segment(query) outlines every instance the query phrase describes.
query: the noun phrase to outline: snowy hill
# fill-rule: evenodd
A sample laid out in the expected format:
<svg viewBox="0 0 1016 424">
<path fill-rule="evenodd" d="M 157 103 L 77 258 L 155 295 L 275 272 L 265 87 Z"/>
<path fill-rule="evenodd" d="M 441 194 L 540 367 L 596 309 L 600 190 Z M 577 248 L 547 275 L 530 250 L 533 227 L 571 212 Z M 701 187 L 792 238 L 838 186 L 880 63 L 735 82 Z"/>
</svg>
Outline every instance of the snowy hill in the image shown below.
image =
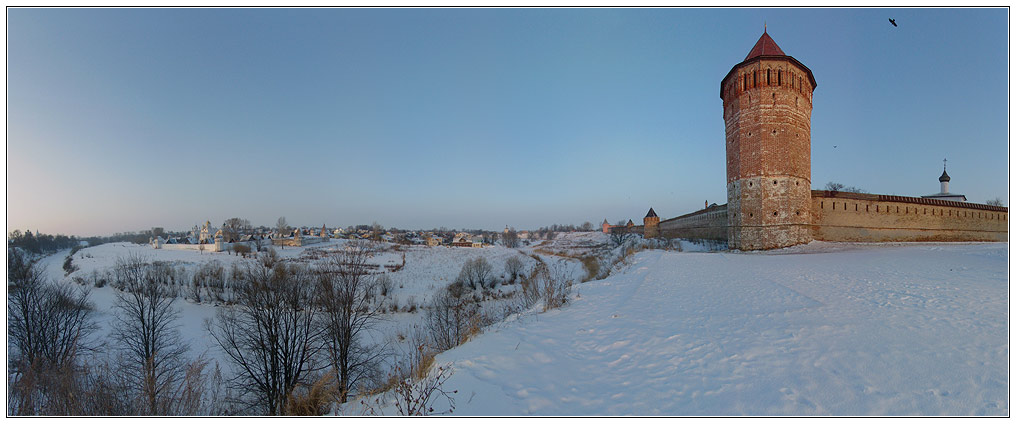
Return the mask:
<svg viewBox="0 0 1016 424">
<path fill-rule="evenodd" d="M 577 286 L 578 297 L 563 308 L 511 322 L 437 357 L 437 364 L 450 364 L 455 374 L 444 384 L 447 390 L 457 390 L 455 415 L 1009 415 L 1007 244 L 918 244 L 893 246 L 814 243 L 769 254 L 641 252 L 623 274 Z"/>
<path fill-rule="evenodd" d="M 454 415 L 1009 415 L 1007 243 L 968 244 L 851 244 L 818 242 L 777 251 L 743 253 L 694 251 L 712 249 L 683 241 L 671 245 L 672 251 L 649 250 L 633 255 L 608 278 L 574 285 L 569 304 L 543 313 L 531 310 L 490 327 L 464 344 L 436 356 L 435 366 L 449 366 L 454 372 L 443 388 L 456 391 Z M 521 249 L 422 247 L 386 250 L 371 260 L 394 280 L 389 302 L 396 306 L 373 335 L 377 343 L 387 343 L 395 354 L 410 350 L 425 314 L 409 305 L 425 306 L 436 292 L 453 280 L 466 260 L 484 256 L 499 271 L 509 256 L 520 256 L 530 269 L 536 261 L 529 253 L 580 282 L 585 270 L 577 256 L 613 254 L 603 233 L 560 234 L 556 240 Z M 88 284 L 109 271 L 118 258 L 133 252 L 190 272 L 211 261 L 229 266 L 245 259 L 221 253 L 155 250 L 146 246 L 117 243 L 82 249 L 73 256 L 79 270 L 65 276 L 61 266 L 67 251 L 46 258 L 40 263 L 53 279 L 67 285 L 80 278 Z M 201 355 L 227 365 L 203 324 L 220 308 L 215 301 L 195 302 L 181 286 L 179 327 L 194 356 Z M 109 285 L 91 289 L 102 339 L 109 332 L 114 290 Z M 342 245 L 341 241 L 309 248 L 285 248 L 278 253 L 290 261 L 313 262 Z M 364 413 L 357 402 L 341 409 L 348 414 Z M 497 290 L 517 290 L 517 285 L 500 286 Z M 435 410 L 447 410 L 438 399 Z"/>
</svg>

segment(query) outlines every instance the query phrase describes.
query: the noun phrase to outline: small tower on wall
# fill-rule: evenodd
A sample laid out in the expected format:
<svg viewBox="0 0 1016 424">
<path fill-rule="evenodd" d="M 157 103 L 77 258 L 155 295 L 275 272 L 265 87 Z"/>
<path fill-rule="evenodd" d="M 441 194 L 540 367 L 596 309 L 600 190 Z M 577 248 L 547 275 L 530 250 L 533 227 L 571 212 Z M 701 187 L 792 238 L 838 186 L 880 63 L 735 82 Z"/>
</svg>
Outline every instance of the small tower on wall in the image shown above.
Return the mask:
<svg viewBox="0 0 1016 424">
<path fill-rule="evenodd" d="M 813 92 L 817 84 L 810 69 L 782 51 L 765 31 L 745 59 L 733 67 L 723 79 L 720 88 L 725 126 L 728 209 L 728 245 L 733 249 L 752 250 L 777 248 L 811 242 L 810 125 Z"/>
<path fill-rule="evenodd" d="M 610 225 L 606 219 L 605 218 L 602 224 L 602 230 L 604 234 L 609 234 L 610 232 Z"/>
<path fill-rule="evenodd" d="M 647 214 L 644 218 L 644 238 L 655 238 L 660 236 L 659 229 L 659 225 L 660 219 L 655 212 L 652 207 L 651 207 Z"/>
</svg>

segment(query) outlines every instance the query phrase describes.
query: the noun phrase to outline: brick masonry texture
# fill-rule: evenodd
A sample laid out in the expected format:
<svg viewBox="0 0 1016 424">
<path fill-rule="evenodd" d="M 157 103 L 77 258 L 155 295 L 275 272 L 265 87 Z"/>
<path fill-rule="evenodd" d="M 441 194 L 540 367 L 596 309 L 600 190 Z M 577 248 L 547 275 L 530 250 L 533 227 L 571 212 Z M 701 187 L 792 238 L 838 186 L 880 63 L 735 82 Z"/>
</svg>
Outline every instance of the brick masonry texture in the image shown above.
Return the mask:
<svg viewBox="0 0 1016 424">
<path fill-rule="evenodd" d="M 814 88 L 806 70 L 799 66 L 790 57 L 761 57 L 737 64 L 721 85 L 726 132 L 728 211 L 728 244 L 731 248 L 748 250 L 778 248 L 811 241 L 810 220 L 810 136 L 811 96 Z"/>
<path fill-rule="evenodd" d="M 897 241 L 1008 241 L 1008 208 L 960 202 L 939 201 L 908 197 L 813 191 L 812 198 L 813 222 L 812 231 L 815 240 L 829 241 L 884 242 Z"/>
</svg>

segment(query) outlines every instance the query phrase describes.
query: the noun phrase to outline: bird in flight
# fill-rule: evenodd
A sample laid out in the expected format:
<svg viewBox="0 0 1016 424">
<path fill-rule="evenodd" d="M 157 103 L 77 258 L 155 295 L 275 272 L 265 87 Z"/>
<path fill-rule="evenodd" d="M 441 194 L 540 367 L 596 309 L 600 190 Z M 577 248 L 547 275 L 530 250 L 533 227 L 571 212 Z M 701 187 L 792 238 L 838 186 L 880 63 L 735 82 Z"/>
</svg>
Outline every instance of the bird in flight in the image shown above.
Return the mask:
<svg viewBox="0 0 1016 424">
<path fill-rule="evenodd" d="M 895 21 L 894 19 L 890 18 L 889 17 L 889 21 L 894 27 L 898 27 L 898 26 Z"/>
</svg>

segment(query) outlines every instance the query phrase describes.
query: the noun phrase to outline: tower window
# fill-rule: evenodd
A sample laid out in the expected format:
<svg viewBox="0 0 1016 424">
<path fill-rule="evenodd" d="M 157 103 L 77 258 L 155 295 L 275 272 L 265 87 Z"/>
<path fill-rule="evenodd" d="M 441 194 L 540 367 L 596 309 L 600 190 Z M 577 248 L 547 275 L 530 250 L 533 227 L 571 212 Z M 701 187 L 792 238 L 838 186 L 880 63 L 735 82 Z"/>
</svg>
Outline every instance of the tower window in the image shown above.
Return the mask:
<svg viewBox="0 0 1016 424">
<path fill-rule="evenodd" d="M 778 79 L 778 84 L 776 84 L 782 86 L 782 71 L 780 70 L 778 70 L 777 77 L 778 75 L 777 81 Z"/>
<path fill-rule="evenodd" d="M 766 83 L 767 85 L 771 85 L 771 70 L 767 70 L 766 77 Z"/>
</svg>

